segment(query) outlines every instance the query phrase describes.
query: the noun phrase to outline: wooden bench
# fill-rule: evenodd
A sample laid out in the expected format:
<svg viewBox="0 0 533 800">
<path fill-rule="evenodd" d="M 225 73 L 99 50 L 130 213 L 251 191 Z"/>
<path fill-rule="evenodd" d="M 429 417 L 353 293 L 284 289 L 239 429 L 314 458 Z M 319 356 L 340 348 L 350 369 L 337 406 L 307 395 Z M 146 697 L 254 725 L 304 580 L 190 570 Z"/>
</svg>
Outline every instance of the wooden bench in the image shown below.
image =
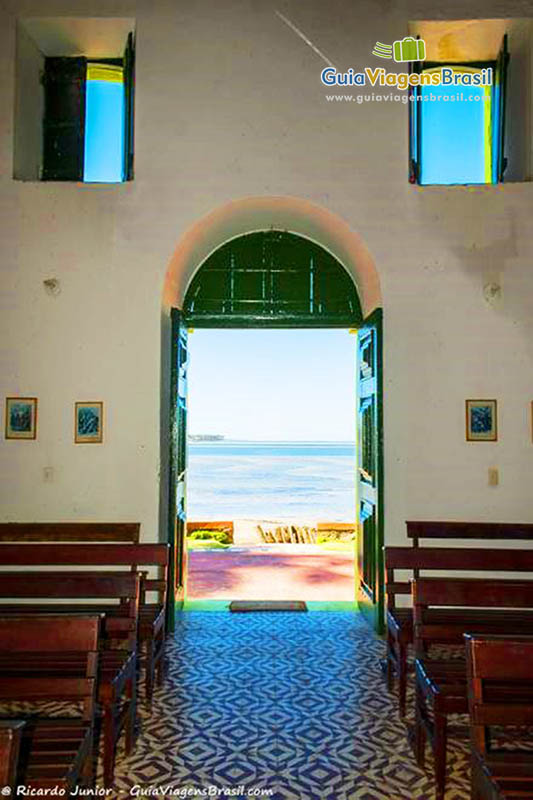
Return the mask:
<svg viewBox="0 0 533 800">
<path fill-rule="evenodd" d="M 506 727 L 512 726 L 514 736 L 518 726 L 533 726 L 533 637 L 491 636 L 465 635 L 472 756 L 471 783 L 473 800 L 512 800 L 527 797 L 533 798 L 533 750 L 494 748 L 492 730 L 495 725 Z M 530 735 L 529 746 L 533 744 Z"/>
<path fill-rule="evenodd" d="M 81 716 L 73 718 L 48 718 L 38 711 L 38 707 L 27 716 L 24 726 L 11 731 L 11 746 L 7 764 L 0 758 L 3 784 L 20 783 L 31 789 L 63 789 L 62 794 L 69 793 L 81 782 L 88 786 L 93 785 L 93 741 L 100 627 L 102 618 L 98 615 L 87 616 L 45 615 L 34 616 L 0 617 L 0 656 L 3 666 L 0 683 L 0 702 L 25 702 L 38 703 L 56 701 L 82 704 Z M 14 774 L 14 754 L 20 744 L 17 780 Z M 5 736 L 10 727 L 1 729 Z"/>
<path fill-rule="evenodd" d="M 139 651 L 145 671 L 146 700 L 151 705 L 155 680 L 161 684 L 164 676 L 164 647 L 166 635 L 165 613 L 168 579 L 169 544 L 77 544 L 63 543 L 59 544 L 25 543 L 19 544 L 0 544 L 0 567 L 37 566 L 41 567 L 60 566 L 104 567 L 121 566 L 137 572 L 140 567 L 158 567 L 159 574 L 157 578 L 150 578 L 147 572 L 141 572 L 138 637 Z M 156 602 L 148 602 L 147 593 L 156 593 Z"/>
<path fill-rule="evenodd" d="M 495 636 L 474 636 L 467 634 L 465 638 L 468 685 L 468 704 L 470 715 L 470 738 L 472 746 L 472 799 L 477 800 L 493 800 L 505 798 L 533 797 L 533 750 L 494 748 L 492 732 L 495 725 L 506 728 L 510 726 L 516 738 L 518 726 L 533 726 L 533 636 L 523 637 Z"/>
<path fill-rule="evenodd" d="M 73 522 L 46 523 L 34 522 L 30 523 L 16 522 L 5 522 L 0 524 L 0 542 L 29 542 L 98 543 L 123 543 L 138 544 L 140 534 L 140 523 L 136 522 L 129 523 Z"/>
<path fill-rule="evenodd" d="M 132 751 L 135 739 L 136 719 L 136 664 L 138 609 L 140 585 L 140 577 L 137 573 L 109 574 L 104 573 L 61 572 L 59 581 L 57 573 L 32 571 L 28 572 L 2 572 L 0 584 L 0 598 L 9 599 L 8 603 L 0 603 L 0 616 L 10 616 L 25 613 L 50 614 L 81 612 L 106 612 L 103 631 L 103 646 L 101 650 L 98 700 L 102 707 L 104 783 L 108 787 L 113 780 L 116 745 L 121 732 L 125 730 L 125 745 L 127 754 Z M 96 600 L 94 605 L 73 605 L 72 600 Z M 16 600 L 34 600 L 31 605 L 13 602 Z M 64 600 L 63 607 L 56 602 L 46 603 L 45 600 Z M 110 604 L 116 601 L 113 611 L 109 614 Z M 9 658 L 3 665 L 9 667 Z"/>
<path fill-rule="evenodd" d="M 494 773 L 489 768 L 485 760 L 477 754 L 471 756 L 471 800 L 533 800 L 533 765 L 521 764 L 519 768 L 512 762 L 511 753 L 508 757 L 509 761 L 504 760 L 494 769 Z"/>
<path fill-rule="evenodd" d="M 404 718 L 406 711 L 406 696 L 408 669 L 408 650 L 413 641 L 413 615 L 411 607 L 399 607 L 396 600 L 400 596 L 411 596 L 411 581 L 397 578 L 397 571 L 407 571 L 412 577 L 419 578 L 425 570 L 443 570 L 453 572 L 533 572 L 533 549 L 515 549 L 443 547 L 425 547 L 416 546 L 412 547 L 385 547 L 387 638 L 386 670 L 388 686 L 392 689 L 394 677 L 398 678 L 398 698 L 400 715 Z M 442 523 L 448 526 L 453 523 Z"/>
<path fill-rule="evenodd" d="M 392 688 L 393 678 L 398 677 L 400 715 L 404 718 L 406 707 L 407 664 L 407 654 L 409 646 L 412 642 L 412 613 L 410 609 L 397 607 L 395 595 L 410 594 L 410 583 L 404 580 L 400 582 L 395 579 L 394 570 L 407 569 L 415 579 L 420 576 L 425 567 L 421 554 L 419 564 L 405 553 L 420 548 L 421 540 L 436 541 L 447 543 L 454 540 L 483 543 L 500 540 L 509 541 L 533 541 L 533 523 L 497 523 L 445 521 L 411 521 L 406 521 L 407 537 L 411 542 L 411 547 L 385 548 L 385 555 L 387 590 L 387 656 L 384 663 L 389 688 Z M 439 564 L 436 570 L 445 568 Z M 462 569 L 453 565 L 450 569 Z"/>
<path fill-rule="evenodd" d="M 438 540 L 481 541 L 533 541 L 533 523 L 506 523 L 484 522 L 438 521 L 411 521 L 406 521 L 407 536 L 415 547 L 420 546 L 420 539 Z"/>
<path fill-rule="evenodd" d="M 413 583 L 415 662 L 415 723 L 414 742 L 415 756 L 420 767 L 424 766 L 425 744 L 428 737 L 433 753 L 437 800 L 444 800 L 446 772 L 447 723 L 449 714 L 468 714 L 466 665 L 464 655 L 464 633 L 491 634 L 511 633 L 522 636 L 533 629 L 533 581 L 501 580 L 422 578 Z M 459 658 L 435 658 L 432 649 L 436 644 L 456 647 Z"/>
<path fill-rule="evenodd" d="M 16 776 L 18 769 L 18 763 L 22 730 L 25 724 L 23 720 L 0 720 L 0 787 L 11 789 L 11 794 L 15 787 Z"/>
</svg>

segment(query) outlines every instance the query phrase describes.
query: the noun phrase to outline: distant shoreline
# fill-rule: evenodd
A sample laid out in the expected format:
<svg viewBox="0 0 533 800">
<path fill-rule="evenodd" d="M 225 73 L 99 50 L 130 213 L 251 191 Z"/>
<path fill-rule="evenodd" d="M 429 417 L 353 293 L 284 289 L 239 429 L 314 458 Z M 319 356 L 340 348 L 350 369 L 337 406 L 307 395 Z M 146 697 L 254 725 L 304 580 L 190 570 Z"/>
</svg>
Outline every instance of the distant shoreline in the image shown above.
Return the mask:
<svg viewBox="0 0 533 800">
<path fill-rule="evenodd" d="M 350 439 L 342 440 L 321 440 L 301 439 L 282 440 L 260 439 L 235 439 L 223 437 L 219 438 L 193 438 L 189 437 L 189 443 L 214 443 L 212 442 L 227 444 L 253 444 L 282 445 L 286 444 L 293 445 L 301 445 L 305 444 L 312 445 L 346 445 L 355 446 L 355 440 Z"/>
</svg>

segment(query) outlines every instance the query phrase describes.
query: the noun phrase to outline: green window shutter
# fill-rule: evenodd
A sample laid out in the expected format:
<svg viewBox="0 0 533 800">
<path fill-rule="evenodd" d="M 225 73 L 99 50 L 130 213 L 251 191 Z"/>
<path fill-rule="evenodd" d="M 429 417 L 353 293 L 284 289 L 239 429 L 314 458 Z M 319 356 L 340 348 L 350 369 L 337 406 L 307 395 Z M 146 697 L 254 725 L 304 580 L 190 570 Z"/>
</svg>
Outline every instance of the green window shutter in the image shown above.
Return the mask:
<svg viewBox="0 0 533 800">
<path fill-rule="evenodd" d="M 83 181 L 86 63 L 86 58 L 60 58 L 50 57 L 45 59 L 45 69 L 43 77 L 45 105 L 43 125 L 43 161 L 42 180 L 56 180 Z"/>
<path fill-rule="evenodd" d="M 508 38 L 506 33 L 503 38 L 502 46 L 496 63 L 494 79 L 495 87 L 496 100 L 498 107 L 495 111 L 495 118 L 497 121 L 497 128 L 493 134 L 493 142 L 496 149 L 497 159 L 497 181 L 502 183 L 504 174 L 507 164 L 507 160 L 504 155 L 505 135 L 506 95 L 507 70 L 509 61 Z"/>
<path fill-rule="evenodd" d="M 134 156 L 133 152 L 134 144 L 134 94 L 135 72 L 135 59 L 134 38 L 133 33 L 129 33 L 123 59 L 124 73 L 125 101 L 125 123 L 124 172 L 124 180 L 128 181 L 133 179 L 133 164 Z"/>
<path fill-rule="evenodd" d="M 420 103 L 417 99 L 420 91 L 420 87 L 409 86 L 408 91 L 409 137 L 409 165 L 408 174 L 410 183 L 419 183 L 420 177 Z M 409 62 L 409 75 L 415 73 L 420 75 L 422 70 L 422 63 L 419 61 Z"/>
</svg>

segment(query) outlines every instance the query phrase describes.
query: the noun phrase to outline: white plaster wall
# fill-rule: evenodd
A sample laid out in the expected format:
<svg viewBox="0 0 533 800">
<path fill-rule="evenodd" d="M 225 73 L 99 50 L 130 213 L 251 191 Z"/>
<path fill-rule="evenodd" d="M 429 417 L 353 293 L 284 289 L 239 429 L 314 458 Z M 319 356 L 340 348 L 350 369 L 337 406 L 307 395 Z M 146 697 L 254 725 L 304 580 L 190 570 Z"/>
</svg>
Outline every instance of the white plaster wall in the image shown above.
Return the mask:
<svg viewBox="0 0 533 800">
<path fill-rule="evenodd" d="M 166 355 L 161 359 L 161 300 L 166 268 L 181 235 L 203 216 L 231 200 L 254 195 L 290 195 L 309 200 L 342 217 L 362 237 L 380 271 L 385 317 L 386 537 L 401 542 L 407 517 L 533 520 L 531 493 L 532 444 L 528 405 L 533 398 L 533 277 L 532 184 L 521 183 L 479 188 L 416 188 L 406 181 L 407 121 L 405 107 L 399 103 L 328 104 L 318 78 L 323 63 L 273 14 L 278 5 L 270 0 L 200 0 L 196 2 L 101 0 L 6 0 L 0 19 L 0 215 L 2 250 L 1 396 L 20 394 L 39 396 L 39 425 L 37 442 L 0 441 L 1 519 L 39 520 L 78 519 L 141 520 L 145 539 L 158 537 L 160 485 L 160 386 L 166 384 Z M 136 178 L 132 184 L 109 187 L 13 182 L 13 124 L 16 15 L 136 16 L 137 21 Z M 434 4 L 423 0 L 359 2 L 286 1 L 279 7 L 342 69 L 374 64 L 370 51 L 376 40 L 390 42 L 405 35 L 408 19 L 435 18 Z M 464 439 L 464 401 L 466 397 L 498 398 L 500 442 L 467 444 Z M 85 399 L 106 402 L 104 445 L 73 445 L 73 403 Z M 471 16 L 533 16 L 533 1 L 478 0 L 467 7 Z M 499 307 L 489 308 L 483 299 L 483 284 L 498 279 L 504 291 Z M 465 17 L 465 4 L 443 0 L 437 14 L 451 18 Z M 44 294 L 42 280 L 57 277 L 63 290 L 56 299 Z M 502 483 L 493 489 L 487 486 L 487 467 L 500 467 Z M 53 466 L 54 481 L 43 482 L 43 467 Z"/>
<path fill-rule="evenodd" d="M 16 76 L 14 117 L 15 121 L 13 169 L 14 177 L 21 180 L 38 180 L 42 156 L 42 120 L 44 109 L 44 98 L 40 79 L 44 66 L 44 56 L 23 27 L 19 25 L 17 31 L 15 72 Z"/>
</svg>

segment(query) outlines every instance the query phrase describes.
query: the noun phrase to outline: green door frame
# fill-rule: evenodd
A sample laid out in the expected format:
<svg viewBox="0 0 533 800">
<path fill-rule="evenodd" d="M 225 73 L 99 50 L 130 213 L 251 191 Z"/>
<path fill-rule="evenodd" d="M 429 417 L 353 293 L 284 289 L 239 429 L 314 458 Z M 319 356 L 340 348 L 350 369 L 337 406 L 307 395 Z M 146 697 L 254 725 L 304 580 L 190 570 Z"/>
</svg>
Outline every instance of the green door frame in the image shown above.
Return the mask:
<svg viewBox="0 0 533 800">
<path fill-rule="evenodd" d="M 376 437 L 379 475 L 378 484 L 378 512 L 375 543 L 376 591 L 370 604 L 366 595 L 358 594 L 359 606 L 377 631 L 381 630 L 383 617 L 383 481 L 382 372 L 382 312 L 379 308 L 364 321 L 355 284 L 343 266 L 330 253 L 304 237 L 279 231 L 265 231 L 240 237 L 221 246 L 199 267 L 186 293 L 183 310 L 172 309 L 171 365 L 169 500 L 168 540 L 171 546 L 171 585 L 174 589 L 169 591 L 168 622 L 170 630 L 174 630 L 175 612 L 183 601 L 185 578 L 185 502 L 178 508 L 179 499 L 177 488 L 179 478 L 185 492 L 186 480 L 186 412 L 182 397 L 182 412 L 180 416 L 180 380 L 185 380 L 182 354 L 187 328 L 219 329 L 224 328 L 333 328 L 360 329 L 367 325 L 377 325 L 379 332 L 377 339 L 378 383 L 378 409 Z M 309 259 L 294 263 L 294 247 L 296 238 L 309 251 Z M 292 280 L 310 292 L 304 297 L 296 297 L 285 291 Z M 262 257 L 253 261 L 255 268 L 249 269 L 251 247 L 254 242 L 262 246 Z M 256 274 L 255 282 L 245 281 L 241 293 L 235 291 L 241 277 Z M 277 295 L 275 290 L 276 280 L 281 288 Z M 335 286 L 335 267 L 339 281 Z M 316 297 L 319 291 L 323 292 L 318 301 Z M 322 267 L 322 288 L 319 290 Z M 207 278 L 202 285 L 202 274 Z"/>
<path fill-rule="evenodd" d="M 356 394 L 357 420 L 357 444 L 358 458 L 356 482 L 356 496 L 358 521 L 357 562 L 359 576 L 358 587 L 358 601 L 359 609 L 377 633 L 383 634 L 385 601 L 384 584 L 384 469 L 383 420 L 383 316 L 382 309 L 378 308 L 371 313 L 358 330 Z M 363 420 L 366 414 L 372 423 L 368 427 Z"/>
</svg>

